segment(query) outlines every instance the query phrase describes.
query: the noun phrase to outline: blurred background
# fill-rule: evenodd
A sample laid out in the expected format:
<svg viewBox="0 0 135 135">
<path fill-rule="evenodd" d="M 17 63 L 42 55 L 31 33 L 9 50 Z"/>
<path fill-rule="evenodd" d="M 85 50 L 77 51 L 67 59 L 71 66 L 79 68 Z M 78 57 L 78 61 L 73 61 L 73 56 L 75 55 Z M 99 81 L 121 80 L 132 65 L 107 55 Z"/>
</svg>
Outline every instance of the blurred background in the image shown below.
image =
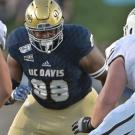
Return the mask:
<svg viewBox="0 0 135 135">
<path fill-rule="evenodd" d="M 117 39 L 123 35 L 123 27 L 125 23 L 129 11 L 135 7 L 135 0 L 83 0 L 56 0 L 61 6 L 64 12 L 65 22 L 66 23 L 74 23 L 83 25 L 87 27 L 91 30 L 94 35 L 97 44 L 103 51 L 106 46 L 107 46 Z M 9 33 L 11 30 L 19 25 L 23 25 L 24 21 L 24 16 L 25 10 L 27 6 L 31 1 L 32 0 L 0 0 L 0 18 L 7 24 Z"/>
<path fill-rule="evenodd" d="M 90 29 L 94 35 L 94 38 L 97 45 L 102 51 L 104 54 L 104 49 L 108 46 L 113 42 L 122 36 L 123 36 L 123 26 L 125 25 L 127 16 L 132 9 L 135 8 L 135 0 L 56 0 L 60 5 L 62 8 L 64 12 L 65 23 L 73 23 L 83 25 Z M 20 25 L 24 25 L 24 19 L 25 9 L 26 9 L 28 5 L 32 0 L 0 0 L 0 19 L 2 19 L 7 26 L 8 28 L 8 33 L 15 28 Z M 7 135 L 7 132 L 16 113 L 22 104 L 23 103 L 15 103 L 14 105 L 8 106 L 4 106 L 0 111 L 0 120 L 1 118 L 0 125 L 1 129 L 0 130 L 0 135 Z M 93 84 L 96 86 L 97 88 L 97 84 Z"/>
<path fill-rule="evenodd" d="M 100 49 L 104 51 L 104 48 L 109 45 L 116 40 L 122 36 L 123 36 L 123 26 L 125 25 L 127 16 L 132 9 L 135 8 L 135 0 L 85 0 L 85 2 L 81 0 L 74 0 L 73 5 L 74 3 L 74 9 L 72 21 L 76 23 L 82 24 L 90 28 L 93 34 L 97 44 L 100 48 Z"/>
</svg>

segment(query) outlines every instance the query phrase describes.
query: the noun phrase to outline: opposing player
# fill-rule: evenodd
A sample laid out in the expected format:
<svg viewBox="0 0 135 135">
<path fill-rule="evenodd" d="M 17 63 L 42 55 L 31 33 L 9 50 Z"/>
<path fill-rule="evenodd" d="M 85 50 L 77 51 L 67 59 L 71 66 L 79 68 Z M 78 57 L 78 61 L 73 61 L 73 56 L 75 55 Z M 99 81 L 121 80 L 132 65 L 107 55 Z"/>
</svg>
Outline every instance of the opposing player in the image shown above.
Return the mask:
<svg viewBox="0 0 135 135">
<path fill-rule="evenodd" d="M 92 87 L 91 80 L 91 76 L 101 80 L 104 84 L 106 76 L 106 65 L 105 60 L 101 53 L 98 49 L 94 44 L 92 35 L 90 31 L 82 26 L 74 25 L 71 24 L 65 25 L 61 10 L 59 6 L 55 1 L 51 0 L 35 0 L 31 2 L 26 11 L 25 18 L 25 27 L 20 27 L 14 30 L 9 36 L 7 40 L 7 45 L 9 49 L 8 63 L 11 74 L 12 79 L 17 83 L 21 80 L 23 71 L 28 78 L 32 88 L 32 95 L 28 96 L 26 100 L 16 116 L 10 129 L 8 135 L 39 135 L 43 134 L 52 135 L 71 135 L 72 133 L 70 127 L 71 123 L 81 116 L 90 114 L 91 111 L 96 99 L 97 95 L 96 91 Z M 86 106 L 89 105 L 89 108 Z"/>
<path fill-rule="evenodd" d="M 11 94 L 12 90 L 12 85 L 9 72 L 7 64 L 4 57 L 2 53 L 2 49 L 6 48 L 5 47 L 5 43 L 6 39 L 7 28 L 5 24 L 0 20 L 0 63 L 1 61 L 0 68 L 0 107 L 7 101 Z"/>
<path fill-rule="evenodd" d="M 113 110 L 112 110 L 118 101 L 121 96 L 123 92 L 124 87 L 126 86 L 131 89 L 135 90 L 135 66 L 134 68 L 135 62 L 135 52 L 134 54 L 135 46 L 135 10 L 134 8 L 128 16 L 127 21 L 127 22 L 124 28 L 124 37 L 118 40 L 111 45 L 106 51 L 107 56 L 107 60 L 109 67 L 107 78 L 105 84 L 100 93 L 97 99 L 96 104 L 93 110 L 91 117 L 85 117 L 80 119 L 80 120 L 73 124 L 73 130 L 75 134 L 81 132 L 86 132 L 90 134 L 88 135 L 134 135 L 135 133 L 135 94 L 134 94 L 123 104 L 117 107 Z"/>
</svg>

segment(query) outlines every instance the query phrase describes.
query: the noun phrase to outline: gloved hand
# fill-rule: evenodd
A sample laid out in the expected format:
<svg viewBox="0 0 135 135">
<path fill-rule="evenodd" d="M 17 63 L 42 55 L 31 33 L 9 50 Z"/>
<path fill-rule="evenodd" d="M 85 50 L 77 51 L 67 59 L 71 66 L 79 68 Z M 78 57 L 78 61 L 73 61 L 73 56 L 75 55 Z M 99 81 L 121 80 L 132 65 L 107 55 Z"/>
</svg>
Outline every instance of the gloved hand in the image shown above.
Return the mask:
<svg viewBox="0 0 135 135">
<path fill-rule="evenodd" d="M 91 122 L 91 118 L 89 117 L 83 117 L 81 118 L 77 121 L 73 123 L 72 128 L 72 132 L 73 130 L 74 134 L 81 133 L 88 133 L 92 131 L 93 129 L 94 131 L 94 127 L 92 127 Z"/>
<path fill-rule="evenodd" d="M 27 85 L 24 85 L 20 84 L 19 86 L 14 89 L 11 95 L 12 98 L 16 101 L 23 101 L 27 98 L 28 94 L 30 94 L 32 89 L 31 86 Z"/>
<path fill-rule="evenodd" d="M 6 36 L 7 32 L 7 28 L 5 24 L 0 20 L 0 45 L 2 49 L 5 49 Z"/>
</svg>

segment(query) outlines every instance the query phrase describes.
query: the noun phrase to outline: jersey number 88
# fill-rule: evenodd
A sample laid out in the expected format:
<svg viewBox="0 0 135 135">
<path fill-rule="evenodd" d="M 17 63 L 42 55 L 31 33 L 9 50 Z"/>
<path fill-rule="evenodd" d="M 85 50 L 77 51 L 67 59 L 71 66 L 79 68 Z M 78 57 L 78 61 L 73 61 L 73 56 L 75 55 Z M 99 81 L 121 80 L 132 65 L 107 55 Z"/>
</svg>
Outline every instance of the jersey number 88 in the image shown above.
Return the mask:
<svg viewBox="0 0 135 135">
<path fill-rule="evenodd" d="M 53 101 L 58 102 L 66 101 L 69 97 L 68 86 L 67 82 L 63 80 L 54 80 L 50 82 L 49 86 L 50 92 L 50 96 Z M 42 99 L 45 99 L 46 100 L 48 96 L 47 87 L 46 83 L 40 80 L 32 79 L 31 82 L 33 86 L 34 90 L 33 88 L 34 91 L 33 91 L 36 95 Z"/>
</svg>

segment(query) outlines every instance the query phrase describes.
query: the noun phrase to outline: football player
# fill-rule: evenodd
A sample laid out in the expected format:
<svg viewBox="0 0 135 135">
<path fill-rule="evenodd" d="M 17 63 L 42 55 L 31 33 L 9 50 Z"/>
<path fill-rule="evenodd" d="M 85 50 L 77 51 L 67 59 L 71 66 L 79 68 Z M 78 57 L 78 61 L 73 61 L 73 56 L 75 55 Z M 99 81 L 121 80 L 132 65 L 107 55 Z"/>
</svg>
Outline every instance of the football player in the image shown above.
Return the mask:
<svg viewBox="0 0 135 135">
<path fill-rule="evenodd" d="M 91 117 L 84 117 L 74 123 L 72 128 L 75 134 L 82 132 L 89 133 L 89 135 L 135 135 L 135 93 L 124 103 L 114 109 L 113 109 L 116 104 L 121 96 L 123 92 L 123 90 L 125 86 L 129 88 L 130 91 L 130 89 L 135 90 L 135 53 L 134 54 L 135 46 L 135 9 L 133 9 L 128 16 L 126 24 L 124 28 L 124 37 L 121 38 L 115 42 L 108 48 L 106 50 L 107 62 L 109 66 L 107 78 L 105 84 L 102 89 L 98 97 L 94 108 Z"/>
<path fill-rule="evenodd" d="M 0 107 L 7 101 L 11 94 L 12 90 L 12 85 L 9 72 L 7 64 L 3 55 L 3 51 L 1 50 L 5 49 L 5 44 L 6 38 L 7 28 L 5 24 L 0 20 L 0 63 L 1 61 L 0 68 Z"/>
<path fill-rule="evenodd" d="M 98 48 L 94 44 L 93 40 L 93 36 L 89 30 L 83 26 L 71 24 L 64 24 L 64 20 L 61 9 L 57 3 L 53 0 L 33 0 L 29 5 L 26 10 L 25 17 L 25 26 L 19 27 L 10 33 L 8 38 L 7 43 L 9 54 L 7 59 L 12 79 L 17 83 L 18 85 L 22 77 L 22 73 L 24 72 L 28 79 L 32 87 L 32 94 L 28 96 L 21 108 L 17 114 L 9 130 L 8 135 L 51 135 L 71 135 L 72 133 L 70 127 L 71 123 L 81 116 L 89 115 L 95 102 L 97 95 L 96 91 L 92 88 L 91 77 L 94 77 L 98 79 L 103 83 L 105 82 L 106 74 L 106 63 L 104 58 Z"/>
</svg>

